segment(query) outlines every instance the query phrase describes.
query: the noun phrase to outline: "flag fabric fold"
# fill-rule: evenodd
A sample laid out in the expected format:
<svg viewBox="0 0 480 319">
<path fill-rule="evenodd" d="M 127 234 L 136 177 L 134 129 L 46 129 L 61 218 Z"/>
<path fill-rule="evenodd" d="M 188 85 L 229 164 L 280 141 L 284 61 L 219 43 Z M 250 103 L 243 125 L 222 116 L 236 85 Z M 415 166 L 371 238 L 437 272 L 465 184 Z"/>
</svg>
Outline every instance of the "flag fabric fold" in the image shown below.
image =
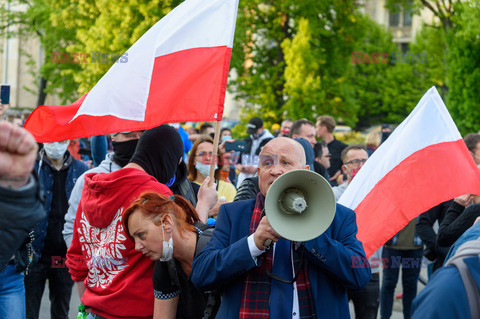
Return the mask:
<svg viewBox="0 0 480 319">
<path fill-rule="evenodd" d="M 165 123 L 195 121 L 218 121 L 222 119 L 226 89 L 238 4 L 238 0 L 187 0 L 179 5 L 147 31 L 141 38 L 128 49 L 124 55 L 127 59 L 126 63 L 115 63 L 109 70 L 89 92 L 71 105 L 59 106 L 41 106 L 35 109 L 25 123 L 25 128 L 30 131 L 39 142 L 50 142 L 117 132 L 147 129 Z"/>
<path fill-rule="evenodd" d="M 431 87 L 422 98 L 410 115 L 399 125 L 391 135 L 374 153 L 355 177 L 338 202 L 356 211 L 358 231 L 358 239 L 362 241 L 367 257 L 368 257 L 406 225 L 409 221 L 438 204 L 464 194 L 480 194 L 480 172 L 435 87 Z"/>
</svg>

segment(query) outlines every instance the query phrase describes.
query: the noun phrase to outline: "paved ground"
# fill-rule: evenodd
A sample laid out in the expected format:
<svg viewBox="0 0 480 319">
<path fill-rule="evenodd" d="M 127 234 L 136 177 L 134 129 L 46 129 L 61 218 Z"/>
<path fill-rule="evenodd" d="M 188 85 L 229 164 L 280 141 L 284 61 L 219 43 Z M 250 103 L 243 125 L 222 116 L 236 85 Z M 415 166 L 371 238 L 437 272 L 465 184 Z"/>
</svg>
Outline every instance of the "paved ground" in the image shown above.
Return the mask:
<svg viewBox="0 0 480 319">
<path fill-rule="evenodd" d="M 48 287 L 46 287 L 42 300 L 42 303 L 40 311 L 40 319 L 50 319 L 50 303 L 48 297 Z M 78 306 L 80 302 L 75 286 L 74 287 L 70 304 L 69 318 L 75 319 L 78 311 Z M 401 299 L 395 299 L 393 308 L 392 319 L 403 319 L 402 304 Z M 401 281 L 400 279 L 396 289 L 396 294 L 401 292 Z M 427 278 L 427 272 L 425 268 L 422 268 L 421 275 L 425 278 Z M 351 317 L 355 318 L 353 309 L 353 305 L 354 304 L 350 303 L 350 309 Z M 418 291 L 421 291 L 425 286 L 419 282 L 418 285 Z M 401 279 L 401 272 L 398 278 Z"/>
</svg>

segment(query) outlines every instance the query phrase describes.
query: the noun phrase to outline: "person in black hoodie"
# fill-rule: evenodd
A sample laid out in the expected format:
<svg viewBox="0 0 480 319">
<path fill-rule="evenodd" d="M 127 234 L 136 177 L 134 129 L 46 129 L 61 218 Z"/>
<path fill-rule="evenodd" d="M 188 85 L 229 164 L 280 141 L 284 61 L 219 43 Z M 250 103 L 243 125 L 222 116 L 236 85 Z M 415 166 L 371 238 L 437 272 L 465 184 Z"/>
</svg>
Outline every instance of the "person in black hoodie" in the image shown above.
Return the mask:
<svg viewBox="0 0 480 319">
<path fill-rule="evenodd" d="M 166 185 L 174 194 L 183 196 L 195 207 L 197 204 L 197 195 L 194 191 L 190 182 L 187 178 L 188 174 L 186 165 L 183 159 L 183 143 L 181 137 L 174 127 L 166 124 L 147 130 L 142 134 L 146 136 L 139 140 L 135 153 L 132 157 L 131 162 L 137 163 L 143 167 L 148 174 L 154 177 L 161 183 Z M 149 138 L 149 137 L 161 136 L 163 138 Z M 147 157 L 146 151 L 150 153 Z"/>
</svg>

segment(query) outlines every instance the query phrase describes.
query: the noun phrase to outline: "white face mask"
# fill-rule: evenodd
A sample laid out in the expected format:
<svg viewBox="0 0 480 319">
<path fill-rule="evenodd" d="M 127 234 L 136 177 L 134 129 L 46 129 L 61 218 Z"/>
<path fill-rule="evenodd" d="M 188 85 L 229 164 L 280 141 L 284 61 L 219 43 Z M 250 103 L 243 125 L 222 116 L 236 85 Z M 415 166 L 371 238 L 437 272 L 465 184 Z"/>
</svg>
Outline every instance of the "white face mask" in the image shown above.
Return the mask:
<svg viewBox="0 0 480 319">
<path fill-rule="evenodd" d="M 209 164 L 205 164 L 198 162 L 197 161 L 195 167 L 202 176 L 207 177 L 209 176 L 210 168 L 211 165 Z M 217 164 L 215 164 L 215 171 L 218 167 Z"/>
<path fill-rule="evenodd" d="M 59 143 L 61 142 L 45 143 L 44 142 L 43 147 L 48 157 L 55 160 L 62 158 L 66 152 L 69 144 L 68 142 L 69 141 L 65 142 Z"/>
<path fill-rule="evenodd" d="M 164 228 L 163 223 L 162 221 L 162 226 L 163 244 L 162 256 L 158 259 L 163 262 L 171 260 L 173 257 L 173 237 L 172 235 L 168 242 L 166 240 L 165 242 Z"/>
</svg>

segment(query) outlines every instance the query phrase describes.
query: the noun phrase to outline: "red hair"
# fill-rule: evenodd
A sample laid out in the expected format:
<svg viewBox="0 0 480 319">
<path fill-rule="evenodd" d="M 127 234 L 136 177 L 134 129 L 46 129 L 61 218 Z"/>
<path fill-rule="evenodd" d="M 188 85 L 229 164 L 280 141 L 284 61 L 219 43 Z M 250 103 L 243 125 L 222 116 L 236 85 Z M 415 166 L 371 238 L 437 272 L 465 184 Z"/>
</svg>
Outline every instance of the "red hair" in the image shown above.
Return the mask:
<svg viewBox="0 0 480 319">
<path fill-rule="evenodd" d="M 178 228 L 181 236 L 185 232 L 194 231 L 194 223 L 200 220 L 193 206 L 185 199 L 181 196 L 177 195 L 167 197 L 161 194 L 153 192 L 144 192 L 127 208 L 122 217 L 122 223 L 128 236 L 133 240 L 130 234 L 128 226 L 128 220 L 130 216 L 134 211 L 138 210 L 145 216 L 151 219 L 156 226 L 160 225 L 165 214 L 169 214 L 173 218 L 175 223 Z"/>
</svg>

